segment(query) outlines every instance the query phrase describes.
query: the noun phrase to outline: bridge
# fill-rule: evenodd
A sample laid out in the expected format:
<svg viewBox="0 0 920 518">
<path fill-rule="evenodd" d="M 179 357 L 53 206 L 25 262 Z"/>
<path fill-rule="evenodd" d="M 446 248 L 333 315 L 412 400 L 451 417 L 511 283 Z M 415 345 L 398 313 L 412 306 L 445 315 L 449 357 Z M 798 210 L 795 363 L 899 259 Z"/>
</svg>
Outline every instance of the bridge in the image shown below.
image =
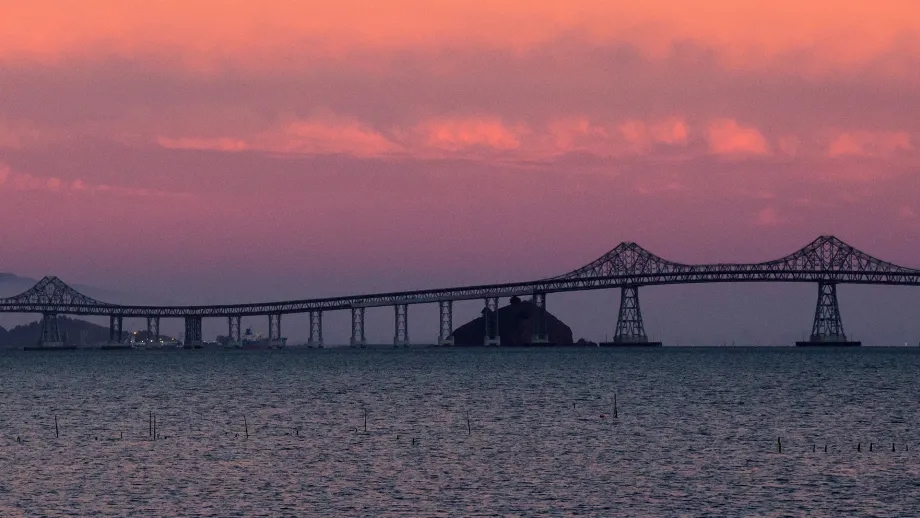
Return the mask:
<svg viewBox="0 0 920 518">
<path fill-rule="evenodd" d="M 546 343 L 546 296 L 552 293 L 620 288 L 621 294 L 614 344 L 635 345 L 649 343 L 640 311 L 639 287 L 652 285 L 735 282 L 805 282 L 818 284 L 818 296 L 811 335 L 802 345 L 859 345 L 846 339 L 838 307 L 836 284 L 920 285 L 920 270 L 896 265 L 873 257 L 850 246 L 833 236 L 821 236 L 799 250 L 782 258 L 760 263 L 734 264 L 726 263 L 689 265 L 666 260 L 631 242 L 622 243 L 593 262 L 565 274 L 533 281 L 246 304 L 169 306 L 111 304 L 93 299 L 78 292 L 56 277 L 45 277 L 30 289 L 18 295 L 0 299 L 0 312 L 42 314 L 40 344 L 51 346 L 62 342 L 57 315 L 83 315 L 110 316 L 110 341 L 122 342 L 123 318 L 147 318 L 148 337 L 158 337 L 160 318 L 183 318 L 185 322 L 185 340 L 187 344 L 202 343 L 201 324 L 203 318 L 227 317 L 230 343 L 241 344 L 241 318 L 251 316 L 267 316 L 269 320 L 269 341 L 281 342 L 281 317 L 286 314 L 309 313 L 310 325 L 308 345 L 323 346 L 323 312 L 350 309 L 352 318 L 351 345 L 365 345 L 364 316 L 366 308 L 389 306 L 394 308 L 394 345 L 408 345 L 408 305 L 438 303 L 440 310 L 439 345 L 453 345 L 452 305 L 454 301 L 477 299 L 484 300 L 483 345 L 500 345 L 497 316 L 500 298 L 529 297 L 539 311 L 531 342 Z"/>
</svg>

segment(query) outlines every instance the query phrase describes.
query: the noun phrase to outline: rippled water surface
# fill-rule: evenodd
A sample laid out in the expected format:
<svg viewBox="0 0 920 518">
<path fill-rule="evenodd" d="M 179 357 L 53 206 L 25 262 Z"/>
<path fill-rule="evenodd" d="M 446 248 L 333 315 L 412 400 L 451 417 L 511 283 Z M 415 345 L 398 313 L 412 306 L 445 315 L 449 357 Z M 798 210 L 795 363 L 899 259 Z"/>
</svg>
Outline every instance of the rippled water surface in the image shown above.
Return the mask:
<svg viewBox="0 0 920 518">
<path fill-rule="evenodd" d="M 696 516 L 876 515 L 916 517 L 920 506 L 920 349 L 873 349 L 843 350 L 678 348 L 638 351 L 585 349 L 436 349 L 348 350 L 109 352 L 0 352 L 0 516 L 111 515 L 160 516 L 479 516 L 483 515 Z M 150 440 L 150 414 L 156 414 L 158 440 Z"/>
</svg>

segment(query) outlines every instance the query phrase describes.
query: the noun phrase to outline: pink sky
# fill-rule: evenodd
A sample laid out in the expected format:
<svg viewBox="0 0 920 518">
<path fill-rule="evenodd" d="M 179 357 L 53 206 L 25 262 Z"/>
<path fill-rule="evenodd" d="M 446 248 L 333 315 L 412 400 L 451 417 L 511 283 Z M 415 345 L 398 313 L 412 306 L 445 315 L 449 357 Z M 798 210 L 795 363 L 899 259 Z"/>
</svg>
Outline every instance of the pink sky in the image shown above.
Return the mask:
<svg viewBox="0 0 920 518">
<path fill-rule="evenodd" d="M 920 150 L 920 8 L 915 1 L 724 1 L 692 2 L 530 1 L 461 2 L 452 0 L 311 3 L 228 1 L 38 1 L 6 6 L 0 27 L 0 235 L 4 250 L 1 270 L 37 277 L 54 273 L 68 281 L 191 301 L 274 299 L 465 283 L 522 280 L 568 271 L 629 239 L 678 262 L 755 261 L 786 254 L 821 234 L 832 233 L 871 253 L 910 266 L 920 266 Z"/>
</svg>

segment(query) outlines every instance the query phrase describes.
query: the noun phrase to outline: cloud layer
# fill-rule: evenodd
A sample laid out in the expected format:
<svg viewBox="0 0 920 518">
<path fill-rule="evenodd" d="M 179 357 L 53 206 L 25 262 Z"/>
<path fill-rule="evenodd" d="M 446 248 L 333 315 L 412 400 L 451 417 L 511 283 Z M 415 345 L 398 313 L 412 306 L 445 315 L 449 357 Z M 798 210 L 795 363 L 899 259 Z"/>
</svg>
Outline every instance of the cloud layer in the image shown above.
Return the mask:
<svg viewBox="0 0 920 518">
<path fill-rule="evenodd" d="M 128 279 L 143 271 L 169 285 L 232 295 L 237 276 L 256 277 L 270 299 L 289 286 L 306 286 L 290 296 L 448 280 L 482 282 L 563 272 L 622 240 L 635 240 L 684 260 L 741 260 L 795 248 L 818 233 L 838 233 L 914 265 L 918 179 L 920 157 L 920 9 L 914 1 L 764 2 L 715 0 L 675 8 L 673 2 L 533 1 L 522 11 L 520 2 L 415 1 L 307 3 L 87 1 L 78 3 L 39 1 L 13 5 L 0 21 L 0 213 L 8 223 L 2 237 L 11 247 L 7 268 L 34 275 L 69 269 L 76 275 L 94 268 Z M 141 254 L 124 254 L 124 242 L 165 243 Z M 65 244 L 72 250 L 67 265 L 54 261 L 54 249 Z M 369 274 L 353 286 L 341 284 L 357 268 Z"/>
</svg>

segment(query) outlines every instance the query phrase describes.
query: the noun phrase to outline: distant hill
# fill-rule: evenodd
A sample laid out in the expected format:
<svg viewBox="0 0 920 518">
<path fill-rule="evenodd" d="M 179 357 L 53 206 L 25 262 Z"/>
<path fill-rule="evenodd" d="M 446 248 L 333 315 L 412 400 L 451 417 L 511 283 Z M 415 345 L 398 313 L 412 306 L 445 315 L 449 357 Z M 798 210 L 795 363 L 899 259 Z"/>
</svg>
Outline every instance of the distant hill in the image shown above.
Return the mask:
<svg viewBox="0 0 920 518">
<path fill-rule="evenodd" d="M 109 342 L 109 328 L 79 319 L 74 319 L 64 316 L 59 316 L 59 327 L 65 343 L 76 345 L 88 345 Z M 0 348 L 16 348 L 28 345 L 34 345 L 38 342 L 40 335 L 40 323 L 36 321 L 28 324 L 16 326 L 8 330 L 0 326 Z"/>
<path fill-rule="evenodd" d="M 109 340 L 109 328 L 81 320 L 59 316 L 59 328 L 66 342 L 72 344 L 84 343 L 88 344 L 104 342 Z M 7 348 L 37 344 L 41 331 L 39 322 L 35 321 L 28 324 L 16 326 L 8 330 L 0 326 L 0 347 Z"/>
<path fill-rule="evenodd" d="M 37 283 L 37 280 L 27 277 L 23 277 L 12 273 L 4 272 L 0 272 L 0 297 L 7 297 L 19 294 L 27 290 Z"/>
</svg>

